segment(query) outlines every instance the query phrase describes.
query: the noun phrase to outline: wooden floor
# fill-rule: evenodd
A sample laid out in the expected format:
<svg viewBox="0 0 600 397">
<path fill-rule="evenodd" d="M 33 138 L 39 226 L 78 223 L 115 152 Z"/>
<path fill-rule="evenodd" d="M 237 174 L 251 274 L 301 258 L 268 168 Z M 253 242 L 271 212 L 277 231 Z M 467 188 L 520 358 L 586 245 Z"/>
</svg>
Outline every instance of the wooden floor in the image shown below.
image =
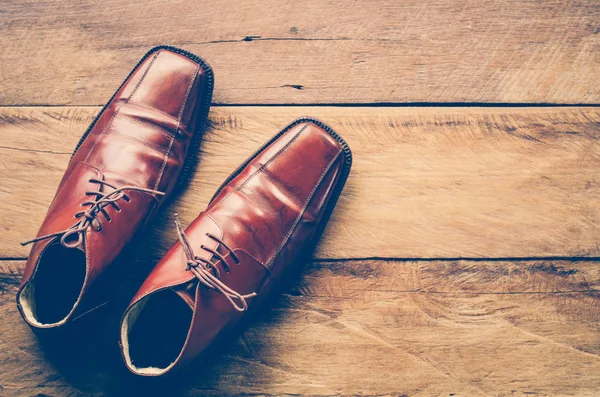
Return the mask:
<svg viewBox="0 0 600 397">
<path fill-rule="evenodd" d="M 214 395 L 471 396 L 600 395 L 600 4 L 596 1 L 549 2 L 460 0 L 300 1 L 162 1 L 84 0 L 8 0 L 0 8 L 0 396 Z M 160 381 L 136 378 L 124 371 L 114 345 L 117 309 L 85 332 L 50 340 L 36 337 L 17 314 L 14 298 L 28 250 L 17 243 L 35 236 L 76 142 L 100 108 L 143 54 L 159 43 L 178 46 L 202 56 L 215 68 L 214 104 L 195 176 L 187 190 L 173 201 L 137 239 L 121 265 L 147 271 L 175 239 L 172 217 L 177 211 L 186 223 L 195 218 L 230 171 L 272 135 L 298 116 L 316 116 L 345 137 L 354 153 L 353 170 L 324 236 L 300 280 L 208 362 L 194 364 L 187 372 Z M 127 287 L 118 291 L 127 300 Z M 135 287 L 140 275 L 128 281 Z"/>
</svg>

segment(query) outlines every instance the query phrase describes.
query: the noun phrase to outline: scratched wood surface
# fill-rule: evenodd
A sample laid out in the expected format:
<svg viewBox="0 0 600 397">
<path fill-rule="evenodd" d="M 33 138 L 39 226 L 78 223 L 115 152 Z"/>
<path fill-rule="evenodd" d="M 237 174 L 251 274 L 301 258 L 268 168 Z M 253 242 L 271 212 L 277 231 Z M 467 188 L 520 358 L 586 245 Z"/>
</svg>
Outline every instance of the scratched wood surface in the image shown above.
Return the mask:
<svg viewBox="0 0 600 397">
<path fill-rule="evenodd" d="M 142 6 L 139 2 L 118 0 L 46 0 L 42 2 L 27 0 L 9 0 L 0 3 L 0 45 L 2 56 L 0 105 L 40 104 L 99 105 L 106 101 L 106 87 L 116 87 L 141 56 L 152 46 L 166 44 L 180 46 L 206 58 L 215 69 L 217 85 L 214 100 L 220 103 L 362 103 L 385 102 L 509 102 L 598 103 L 600 96 L 600 9 L 596 0 L 561 1 L 407 0 L 350 1 L 334 0 L 282 1 L 278 0 L 174 1 L 146 1 Z"/>
<path fill-rule="evenodd" d="M 430 261 L 426 262 L 364 261 L 318 262 L 307 266 L 300 282 L 250 325 L 243 335 L 232 339 L 218 358 L 208 363 L 195 362 L 189 371 L 174 379 L 155 382 L 133 378 L 122 368 L 112 338 L 114 332 L 103 328 L 87 336 L 95 340 L 85 344 L 64 343 L 58 348 L 50 341 L 42 342 L 33 336 L 18 315 L 12 298 L 23 262 L 0 262 L 1 285 L 5 293 L 0 296 L 0 368 L 0 394 L 14 396 L 98 396 L 108 392 L 120 395 L 159 395 L 182 396 L 243 394 L 248 395 L 381 395 L 432 396 L 596 395 L 600 387 L 600 337 L 598 331 L 600 316 L 600 268 L 595 261 Z"/>
<path fill-rule="evenodd" d="M 172 213 L 178 212 L 185 223 L 191 222 L 205 207 L 217 188 L 241 162 L 290 121 L 305 114 L 319 117 L 342 135 L 353 150 L 354 160 L 352 174 L 317 253 L 318 258 L 428 258 L 597 256 L 600 218 L 599 138 L 600 108 L 541 108 L 503 109 L 447 108 L 408 109 L 404 108 L 373 108 L 217 107 L 210 112 L 210 125 L 201 149 L 199 166 L 189 188 L 158 216 L 157 220 L 140 242 L 142 259 L 158 259 L 176 239 Z M 0 232 L 0 257 L 26 257 L 29 247 L 22 247 L 17 243 L 35 236 L 73 149 L 81 134 L 98 108 L 40 108 L 0 109 L 0 178 L 3 182 L 0 211 L 5 214 Z"/>
<path fill-rule="evenodd" d="M 596 396 L 600 394 L 600 107 L 600 4 L 593 0 L 561 1 L 403 0 L 354 1 L 332 0 L 165 1 L 9 0 L 0 5 L 0 396 L 200 396 L 204 395 L 383 396 Z M 116 350 L 116 324 L 133 290 L 174 239 L 171 214 L 178 211 L 186 224 L 202 210 L 219 184 L 254 149 L 294 118 L 307 115 L 318 117 L 338 131 L 354 150 L 354 165 L 350 178 L 316 253 L 298 281 L 208 361 L 194 363 L 188 371 L 162 381 L 136 378 L 125 371 Z M 17 243 L 35 235 L 77 140 L 105 102 L 146 50 L 161 44 L 176 45 L 204 57 L 216 69 L 215 104 L 201 150 L 199 165 L 187 189 L 159 212 L 152 225 L 134 241 L 118 265 L 133 270 L 115 290 L 115 305 L 55 339 L 32 333 L 19 317 L 13 299 L 28 251 Z M 575 104 L 569 107 L 538 107 L 542 104 Z"/>
</svg>

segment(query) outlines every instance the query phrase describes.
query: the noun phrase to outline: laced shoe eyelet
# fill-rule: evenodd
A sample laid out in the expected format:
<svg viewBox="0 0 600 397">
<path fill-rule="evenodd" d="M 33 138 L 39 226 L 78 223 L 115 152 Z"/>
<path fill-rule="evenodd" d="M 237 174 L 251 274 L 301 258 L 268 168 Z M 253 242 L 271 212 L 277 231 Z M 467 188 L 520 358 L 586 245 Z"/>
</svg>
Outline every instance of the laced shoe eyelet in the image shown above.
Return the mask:
<svg viewBox="0 0 600 397">
<path fill-rule="evenodd" d="M 126 190 L 138 191 L 163 196 L 165 192 L 134 186 L 125 186 L 117 187 L 105 181 L 102 175 L 100 179 L 90 178 L 87 182 L 98 184 L 98 191 L 90 192 L 85 192 L 85 196 L 95 196 L 94 200 L 86 199 L 89 201 L 80 202 L 78 207 L 90 207 L 73 214 L 74 219 L 79 220 L 74 225 L 62 231 L 51 233 L 22 243 L 20 244 L 25 245 L 61 236 L 60 241 L 61 245 L 67 248 L 73 248 L 74 246 L 64 239 L 74 234 L 78 235 L 77 244 L 83 242 L 83 235 L 87 230 L 101 232 L 103 228 L 97 217 L 101 211 L 105 216 L 107 222 L 111 222 L 112 220 L 104 208 L 112 203 L 118 213 L 122 211 L 115 202 L 121 199 L 126 202 L 131 202 L 131 198 L 122 192 Z M 103 191 L 104 185 L 114 190 L 111 191 Z"/>
</svg>

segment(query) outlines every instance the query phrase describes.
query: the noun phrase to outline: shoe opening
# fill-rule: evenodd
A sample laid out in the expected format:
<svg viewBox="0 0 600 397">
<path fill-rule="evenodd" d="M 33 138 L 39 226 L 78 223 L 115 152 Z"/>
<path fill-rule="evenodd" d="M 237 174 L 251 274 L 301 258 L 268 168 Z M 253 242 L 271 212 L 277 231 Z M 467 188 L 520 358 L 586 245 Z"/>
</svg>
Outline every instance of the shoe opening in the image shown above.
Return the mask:
<svg viewBox="0 0 600 397">
<path fill-rule="evenodd" d="M 126 365 L 133 372 L 140 375 L 157 376 L 168 372 L 175 364 L 184 347 L 192 320 L 193 312 L 189 304 L 172 289 L 164 289 L 143 298 L 132 306 L 125 314 L 121 327 L 121 345 Z"/>
<path fill-rule="evenodd" d="M 36 269 L 30 280 L 24 287 L 18 297 L 18 302 L 27 321 L 34 326 L 41 328 L 50 328 L 65 324 L 78 305 L 86 276 L 86 259 L 84 251 L 74 248 L 66 248 L 58 243 L 53 243 L 43 251 Z"/>
</svg>

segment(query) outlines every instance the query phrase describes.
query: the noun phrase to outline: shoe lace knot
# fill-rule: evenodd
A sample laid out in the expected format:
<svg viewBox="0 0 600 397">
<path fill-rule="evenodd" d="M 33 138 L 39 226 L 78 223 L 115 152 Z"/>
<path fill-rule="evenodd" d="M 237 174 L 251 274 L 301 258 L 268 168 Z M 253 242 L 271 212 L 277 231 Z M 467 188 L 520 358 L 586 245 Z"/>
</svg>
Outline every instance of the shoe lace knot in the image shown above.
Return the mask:
<svg viewBox="0 0 600 397">
<path fill-rule="evenodd" d="M 93 196 L 95 199 L 86 201 L 80 205 L 87 208 L 74 214 L 77 222 L 67 229 L 38 237 L 21 243 L 24 246 L 39 241 L 60 236 L 60 243 L 66 248 L 75 248 L 83 242 L 83 237 L 86 230 L 90 227 L 95 227 L 96 231 L 102 232 L 102 224 L 98 218 L 101 213 L 106 221 L 110 222 L 111 218 L 106 208 L 108 205 L 114 207 L 117 212 L 121 212 L 121 208 L 118 203 L 122 199 L 128 202 L 132 200 L 126 193 L 126 191 L 135 191 L 161 195 L 166 194 L 160 191 L 127 185 L 118 188 L 102 179 L 91 178 L 88 182 L 98 184 L 98 191 L 86 191 L 85 196 Z M 101 192 L 103 185 L 113 190 L 111 192 Z M 72 239 L 73 235 L 77 237 L 75 240 Z"/>
<path fill-rule="evenodd" d="M 202 245 L 199 248 L 211 254 L 210 260 L 199 257 L 194 252 L 187 236 L 184 232 L 178 219 L 177 214 L 175 214 L 175 222 L 177 229 L 178 237 L 187 259 L 186 266 L 186 271 L 192 272 L 197 279 L 205 286 L 222 294 L 231 304 L 233 308 L 240 312 L 246 311 L 248 307 L 247 299 L 257 295 L 255 292 L 243 295 L 229 287 L 220 280 L 221 274 L 217 266 L 217 262 L 221 261 L 223 267 L 226 272 L 229 272 L 231 268 L 225 257 L 215 249 Z M 233 250 L 221 239 L 210 233 L 206 233 L 206 236 L 215 241 L 229 252 L 230 256 L 237 265 L 241 262 Z M 217 261 L 211 262 L 214 257 Z"/>
</svg>

